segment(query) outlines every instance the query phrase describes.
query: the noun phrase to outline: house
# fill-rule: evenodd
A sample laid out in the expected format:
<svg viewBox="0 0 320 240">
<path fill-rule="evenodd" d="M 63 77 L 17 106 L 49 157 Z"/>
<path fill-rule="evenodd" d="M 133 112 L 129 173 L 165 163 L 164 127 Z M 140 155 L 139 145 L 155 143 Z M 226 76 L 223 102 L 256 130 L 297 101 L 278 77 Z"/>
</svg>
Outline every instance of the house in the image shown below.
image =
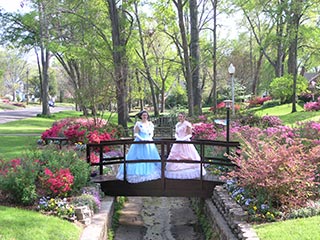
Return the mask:
<svg viewBox="0 0 320 240">
<path fill-rule="evenodd" d="M 306 72 L 302 75 L 308 80 L 309 86 L 308 84 L 308 88 L 311 92 L 312 96 L 312 101 L 313 101 L 319 96 L 320 90 L 320 72 L 316 73 L 308 73 Z"/>
</svg>

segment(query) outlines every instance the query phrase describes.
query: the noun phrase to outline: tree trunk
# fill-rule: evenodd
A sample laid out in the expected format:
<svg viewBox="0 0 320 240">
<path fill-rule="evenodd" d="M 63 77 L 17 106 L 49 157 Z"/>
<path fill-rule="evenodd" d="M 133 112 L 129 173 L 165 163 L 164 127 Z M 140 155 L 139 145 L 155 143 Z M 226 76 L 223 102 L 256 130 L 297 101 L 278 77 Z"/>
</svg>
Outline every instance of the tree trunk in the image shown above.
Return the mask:
<svg viewBox="0 0 320 240">
<path fill-rule="evenodd" d="M 296 99 L 297 71 L 297 58 L 298 38 L 298 34 L 302 8 L 303 2 L 302 0 L 298 0 L 291 3 L 291 7 L 289 12 L 290 16 L 288 27 L 289 45 L 288 66 L 288 73 L 292 75 L 293 77 L 292 101 L 292 112 L 296 112 L 297 111 L 296 106 Z"/>
<path fill-rule="evenodd" d="M 198 0 L 189 0 L 190 18 L 190 23 L 191 33 L 190 40 L 191 38 L 190 47 L 191 70 L 192 74 L 192 85 L 194 100 L 194 105 L 193 103 L 195 114 L 200 115 L 202 114 L 202 97 L 200 85 L 200 61 L 199 38 L 198 16 L 197 1 Z"/>
<path fill-rule="evenodd" d="M 217 109 L 217 37 L 216 33 L 217 29 L 217 10 L 218 0 L 212 0 L 213 10 L 213 47 L 212 51 L 213 63 L 213 86 L 212 90 L 213 102 L 214 113 L 216 114 Z"/>
<path fill-rule="evenodd" d="M 261 67 L 262 66 L 263 54 L 261 50 L 259 56 L 257 63 L 256 64 L 255 70 L 253 76 L 252 90 L 252 94 L 255 95 L 257 94 L 257 87 L 259 83 L 259 79 Z"/>
<path fill-rule="evenodd" d="M 127 70 L 126 49 L 126 42 L 121 34 L 125 34 L 122 31 L 124 27 L 119 24 L 124 24 L 124 20 L 120 20 L 119 13 L 118 14 L 117 4 L 115 0 L 108 0 L 109 13 L 111 22 L 112 32 L 113 57 L 114 71 L 114 78 L 116 85 L 117 106 L 118 118 L 118 124 L 127 129 L 128 112 L 127 105 Z"/>
<path fill-rule="evenodd" d="M 187 85 L 188 103 L 188 112 L 189 116 L 193 116 L 194 114 L 194 98 L 192 88 L 192 76 L 191 72 L 189 56 L 188 49 L 188 45 L 185 27 L 184 21 L 183 10 L 183 5 L 182 0 L 173 0 L 173 1 L 177 8 L 178 12 L 179 26 L 182 40 L 183 58 L 183 66 L 185 69 L 185 77 Z"/>
<path fill-rule="evenodd" d="M 42 115 L 50 115 L 50 111 L 48 102 L 49 98 L 48 94 L 49 90 L 49 77 L 48 73 L 49 65 L 49 60 L 50 56 L 49 52 L 46 48 L 45 43 L 48 42 L 49 37 L 48 26 L 48 21 L 47 19 L 45 3 L 41 1 L 38 1 L 39 21 L 39 31 L 40 49 L 41 67 L 42 67 L 41 71 L 42 81 L 41 95 L 42 99 Z"/>
</svg>

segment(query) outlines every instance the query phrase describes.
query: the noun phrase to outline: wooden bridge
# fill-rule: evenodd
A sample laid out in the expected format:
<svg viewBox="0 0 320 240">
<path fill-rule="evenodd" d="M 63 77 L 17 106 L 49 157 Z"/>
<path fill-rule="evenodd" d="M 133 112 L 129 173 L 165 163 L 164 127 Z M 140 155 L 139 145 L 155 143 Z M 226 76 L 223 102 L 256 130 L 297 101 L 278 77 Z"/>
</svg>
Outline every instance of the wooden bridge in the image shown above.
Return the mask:
<svg viewBox="0 0 320 240">
<path fill-rule="evenodd" d="M 107 195 L 112 196 L 142 196 L 195 197 L 210 198 L 215 186 L 225 184 L 221 177 L 227 170 L 235 166 L 225 155 L 226 153 L 233 152 L 240 148 L 239 142 L 210 141 L 208 140 L 194 140 L 189 142 L 181 141 L 177 141 L 171 138 L 154 139 L 154 141 L 135 142 L 131 139 L 123 139 L 112 141 L 105 141 L 98 144 L 87 144 L 87 161 L 97 170 L 97 174 L 91 178 L 95 183 L 100 183 L 102 191 Z M 138 163 L 139 162 L 161 162 L 161 179 L 137 183 L 129 183 L 126 179 L 126 164 Z M 170 179 L 165 177 L 165 167 L 167 162 L 184 162 L 192 164 L 198 164 L 201 172 L 199 179 Z M 145 144 L 148 143 L 154 143 L 158 148 L 161 160 L 147 159 L 131 161 L 126 161 L 126 154 L 131 144 Z M 167 160 L 171 147 L 175 143 L 194 144 L 198 151 L 201 158 L 200 165 L 198 161 L 189 160 L 183 161 L 171 160 Z M 124 179 L 120 180 L 116 178 L 117 170 L 119 164 L 124 164 Z M 205 167 L 207 174 L 202 177 L 202 166 Z M 92 162 L 93 157 L 97 160 Z"/>
</svg>

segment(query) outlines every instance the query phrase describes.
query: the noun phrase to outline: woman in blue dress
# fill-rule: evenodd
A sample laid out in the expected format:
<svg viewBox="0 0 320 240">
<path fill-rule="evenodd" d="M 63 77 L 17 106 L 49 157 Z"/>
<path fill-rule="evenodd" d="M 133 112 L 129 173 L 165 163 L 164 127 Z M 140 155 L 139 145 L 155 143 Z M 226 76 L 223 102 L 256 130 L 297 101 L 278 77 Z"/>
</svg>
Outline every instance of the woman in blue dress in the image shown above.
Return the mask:
<svg viewBox="0 0 320 240">
<path fill-rule="evenodd" d="M 130 163 L 126 164 L 126 177 L 127 181 L 131 183 L 135 183 L 153 180 L 161 178 L 161 162 L 153 162 L 149 163 L 145 162 L 143 163 Z M 155 144 L 146 143 L 148 144 L 132 144 L 126 156 L 126 161 L 135 160 L 140 160 L 144 159 L 149 160 L 160 160 L 160 156 L 157 149 Z M 134 129 L 134 141 L 153 141 L 154 127 L 153 123 L 148 120 L 149 115 L 147 111 L 143 110 L 137 115 L 141 120 L 136 122 Z M 118 171 L 117 175 L 117 179 L 124 180 L 124 166 L 125 165 L 121 164 Z"/>
</svg>

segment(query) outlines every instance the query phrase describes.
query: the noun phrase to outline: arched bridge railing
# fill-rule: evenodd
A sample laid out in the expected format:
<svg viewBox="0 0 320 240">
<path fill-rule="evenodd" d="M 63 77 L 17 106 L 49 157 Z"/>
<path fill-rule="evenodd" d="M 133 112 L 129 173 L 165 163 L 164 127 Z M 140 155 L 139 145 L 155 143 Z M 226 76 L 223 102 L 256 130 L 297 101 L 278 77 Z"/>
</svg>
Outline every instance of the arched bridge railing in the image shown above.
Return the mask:
<svg viewBox="0 0 320 240">
<path fill-rule="evenodd" d="M 114 196 L 182 196 L 189 197 L 193 196 L 202 197 L 211 197 L 213 188 L 218 185 L 225 184 L 221 177 L 225 172 L 234 167 L 234 164 L 225 155 L 232 152 L 236 153 L 240 146 L 239 142 L 212 141 L 208 140 L 193 140 L 189 142 L 181 141 L 177 141 L 171 138 L 163 138 L 152 141 L 136 142 L 131 139 L 124 139 L 109 141 L 105 141 L 98 144 L 87 144 L 87 161 L 95 171 L 92 180 L 97 183 L 100 183 L 102 191 L 107 195 Z M 161 179 L 153 180 L 140 183 L 130 183 L 126 181 L 126 165 L 129 164 L 139 163 L 140 162 L 161 162 Z M 167 162 L 198 164 L 201 172 L 199 179 L 171 179 L 165 177 L 165 168 Z M 159 160 L 154 159 L 126 160 L 126 154 L 132 144 L 145 144 L 147 143 L 154 143 L 158 149 L 161 159 Z M 193 144 L 197 149 L 201 158 L 200 162 L 197 160 L 168 160 L 167 158 L 174 143 Z M 124 179 L 117 179 L 116 175 L 120 164 L 124 164 Z M 206 168 L 206 174 L 202 175 L 202 167 Z"/>
</svg>

